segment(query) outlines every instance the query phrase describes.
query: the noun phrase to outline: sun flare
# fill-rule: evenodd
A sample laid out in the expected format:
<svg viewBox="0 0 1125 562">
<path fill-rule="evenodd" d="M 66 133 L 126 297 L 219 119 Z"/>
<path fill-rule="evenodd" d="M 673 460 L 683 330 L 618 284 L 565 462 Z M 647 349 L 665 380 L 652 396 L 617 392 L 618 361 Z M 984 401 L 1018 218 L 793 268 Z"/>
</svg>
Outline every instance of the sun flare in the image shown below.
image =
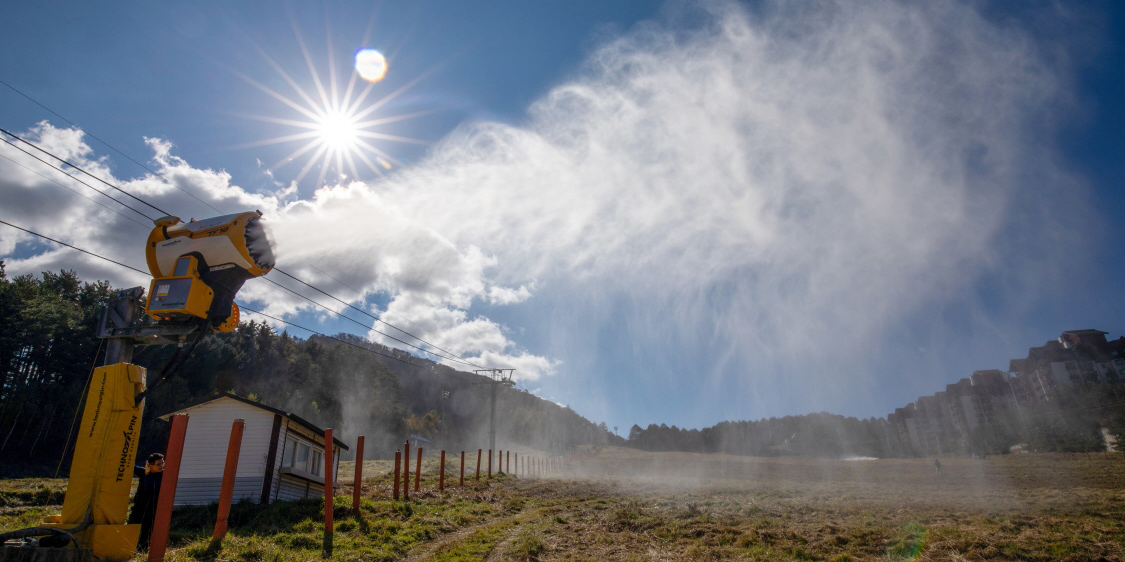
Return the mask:
<svg viewBox="0 0 1125 562">
<path fill-rule="evenodd" d="M 350 151 L 357 148 L 358 131 L 356 121 L 349 116 L 341 112 L 332 112 L 325 115 L 318 123 L 319 141 L 333 149 L 343 151 Z"/>
<path fill-rule="evenodd" d="M 299 32 L 297 36 L 309 73 L 309 79 L 302 84 L 295 79 L 272 57 L 263 50 L 259 51 L 269 64 L 292 89 L 295 95 L 285 95 L 241 73 L 236 72 L 242 79 L 299 114 L 295 119 L 256 115 L 241 115 L 247 118 L 296 128 L 298 132 L 236 146 L 231 148 L 251 148 L 284 143 L 300 143 L 293 151 L 269 167 L 269 173 L 303 160 L 303 165 L 292 181 L 298 184 L 315 169 L 319 168 L 315 187 L 321 187 L 333 172 L 336 178 L 360 178 L 361 167 L 379 176 L 401 164 L 382 147 L 389 143 L 431 144 L 423 140 L 380 132 L 379 126 L 410 119 L 431 113 L 427 111 L 381 116 L 377 112 L 420 81 L 420 76 L 378 99 L 370 99 L 373 89 L 386 77 L 387 61 L 382 54 L 372 49 L 359 50 L 345 86 L 341 88 L 336 67 L 330 62 L 322 69 L 317 68 Z M 327 69 L 328 81 L 322 80 L 322 71 Z M 333 60 L 330 42 L 329 61 Z"/>
</svg>

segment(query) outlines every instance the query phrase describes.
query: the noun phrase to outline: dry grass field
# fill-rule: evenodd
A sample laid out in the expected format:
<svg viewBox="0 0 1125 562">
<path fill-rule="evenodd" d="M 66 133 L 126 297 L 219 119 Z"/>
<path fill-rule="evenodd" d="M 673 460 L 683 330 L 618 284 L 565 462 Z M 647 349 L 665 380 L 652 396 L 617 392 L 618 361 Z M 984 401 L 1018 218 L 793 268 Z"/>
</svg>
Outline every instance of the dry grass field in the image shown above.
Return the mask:
<svg viewBox="0 0 1125 562">
<path fill-rule="evenodd" d="M 649 453 L 608 447 L 548 478 L 518 478 L 502 475 L 456 487 L 456 461 L 450 463 L 446 494 L 436 492 L 436 463 L 426 464 L 422 491 L 407 502 L 390 500 L 389 461 L 365 462 L 363 498 L 359 518 L 350 510 L 351 487 L 345 487 L 337 498 L 334 560 L 589 560 L 1125 560 L 1125 461 L 1120 456 L 1014 455 L 979 460 L 944 457 L 939 475 L 931 459 L 871 460 L 768 459 L 677 453 Z M 182 510 L 176 514 L 169 560 L 321 560 L 322 501 L 303 501 L 269 506 L 235 505 L 229 537 L 219 550 L 207 547 L 215 507 Z M 27 480 L 0 482 L 0 529 L 31 525 L 44 514 L 57 511 L 65 481 Z M 342 465 L 341 480 L 353 470 Z"/>
</svg>

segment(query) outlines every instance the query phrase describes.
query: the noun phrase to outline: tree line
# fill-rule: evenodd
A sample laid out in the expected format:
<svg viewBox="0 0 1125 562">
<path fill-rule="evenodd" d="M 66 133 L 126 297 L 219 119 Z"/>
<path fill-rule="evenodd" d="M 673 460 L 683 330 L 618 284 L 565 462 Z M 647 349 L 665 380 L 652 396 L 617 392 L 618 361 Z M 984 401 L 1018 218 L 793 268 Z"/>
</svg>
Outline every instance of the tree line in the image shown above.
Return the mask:
<svg viewBox="0 0 1125 562">
<path fill-rule="evenodd" d="M 155 386 L 146 400 L 139 455 L 163 450 L 167 427 L 157 417 L 229 392 L 291 412 L 323 427 L 332 427 L 346 440 L 365 434 L 367 457 L 387 458 L 412 434 L 432 440 L 431 449 L 470 450 L 488 446 L 490 392 L 485 378 L 350 335 L 300 338 L 261 322 L 242 322 L 232 333 L 212 334 L 201 341 L 177 372 Z M 65 476 L 74 442 L 72 434 L 92 369 L 103 361 L 104 347 L 95 334 L 105 300 L 115 291 L 107 281 L 84 282 L 71 270 L 8 278 L 0 261 L 0 460 L 0 475 Z M 498 392 L 496 414 L 498 446 L 563 452 L 582 445 L 624 445 L 650 451 L 676 451 L 761 456 L 885 457 L 933 454 L 931 450 L 919 451 L 880 418 L 861 419 L 823 413 L 748 421 L 727 421 L 700 430 L 663 425 L 633 426 L 626 438 L 613 435 L 604 423 L 596 424 L 575 412 L 517 388 L 503 387 Z M 1026 405 L 999 404 L 988 422 L 968 432 L 942 426 L 935 429 L 937 452 L 959 454 L 1003 454 L 1019 443 L 1038 451 L 1099 451 L 1105 448 L 1104 432 L 1125 438 L 1125 387 L 1117 383 L 1061 389 L 1049 402 Z M 150 385 L 175 353 L 171 346 L 139 347 L 132 362 L 148 368 Z"/>
<path fill-rule="evenodd" d="M 241 322 L 234 332 L 210 335 L 202 339 L 177 371 L 161 382 L 152 384 L 175 352 L 172 346 L 138 347 L 132 362 L 147 368 L 151 391 L 146 400 L 138 456 L 163 449 L 168 427 L 159 417 L 229 392 L 296 414 L 322 427 L 334 427 L 338 436 L 350 440 L 365 434 L 366 457 L 387 458 L 413 433 L 449 450 L 488 447 L 489 391 L 481 377 L 347 334 L 325 337 L 300 338 L 257 321 Z M 75 442 L 70 428 L 77 423 L 90 373 L 104 361 L 104 347 L 95 334 L 104 304 L 115 289 L 106 281 L 82 282 L 74 271 L 45 272 L 40 276 L 24 275 L 9 279 L 0 261 L 0 460 L 0 477 L 20 475 L 52 476 L 61 465 L 60 477 L 66 475 Z M 582 444 L 606 443 L 611 436 L 600 427 L 569 409 L 507 386 L 497 394 L 497 445 L 562 451 Z"/>
<path fill-rule="evenodd" d="M 1040 452 L 1070 452 L 1103 451 L 1107 448 L 1106 434 L 1125 445 L 1125 384 L 1107 383 L 1058 388 L 1047 401 L 1019 404 L 1011 400 L 995 401 L 984 419 L 971 429 L 955 427 L 948 419 L 918 418 L 916 427 L 923 434 L 923 442 L 917 444 L 882 418 L 857 419 L 824 412 L 751 421 L 727 421 L 702 429 L 689 429 L 666 425 L 632 426 L 627 445 L 649 451 L 678 451 L 757 456 L 797 455 L 836 458 L 859 457 L 887 458 L 952 454 L 977 456 L 1010 453 L 1014 448 Z"/>
<path fill-rule="evenodd" d="M 634 424 L 630 430 L 628 442 L 630 446 L 650 451 L 680 451 L 706 453 L 720 453 L 749 456 L 776 456 L 789 455 L 835 457 L 888 457 L 888 437 L 886 420 L 874 418 L 862 420 L 855 418 L 821 412 L 813 414 L 764 419 L 755 421 L 725 421 L 704 429 L 688 429 L 651 424 L 646 429 Z"/>
</svg>

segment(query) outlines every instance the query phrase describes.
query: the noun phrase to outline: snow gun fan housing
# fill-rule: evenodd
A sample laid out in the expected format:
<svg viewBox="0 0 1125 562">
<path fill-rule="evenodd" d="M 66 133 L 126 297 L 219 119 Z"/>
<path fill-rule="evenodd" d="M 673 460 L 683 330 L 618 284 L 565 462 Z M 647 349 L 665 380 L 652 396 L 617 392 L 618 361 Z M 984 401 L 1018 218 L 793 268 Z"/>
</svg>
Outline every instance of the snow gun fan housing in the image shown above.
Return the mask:
<svg viewBox="0 0 1125 562">
<path fill-rule="evenodd" d="M 258 212 L 244 212 L 185 223 L 177 217 L 163 217 L 155 220 L 156 227 L 151 231 L 146 248 L 146 258 L 153 280 L 148 294 L 147 313 L 156 320 L 183 323 L 202 321 L 204 326 L 216 331 L 231 331 L 237 326 L 239 317 L 238 309 L 234 302 L 235 296 L 246 280 L 263 275 L 275 267 L 271 242 Z"/>
</svg>

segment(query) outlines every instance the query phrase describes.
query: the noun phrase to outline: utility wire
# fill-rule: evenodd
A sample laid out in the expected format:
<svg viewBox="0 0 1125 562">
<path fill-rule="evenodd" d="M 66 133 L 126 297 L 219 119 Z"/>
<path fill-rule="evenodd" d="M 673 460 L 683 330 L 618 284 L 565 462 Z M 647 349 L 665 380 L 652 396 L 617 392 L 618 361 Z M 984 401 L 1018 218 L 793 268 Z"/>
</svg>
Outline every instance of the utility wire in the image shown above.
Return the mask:
<svg viewBox="0 0 1125 562">
<path fill-rule="evenodd" d="M 314 290 L 319 292 L 348 307 L 358 312 L 403 333 L 436 349 L 458 358 L 461 362 L 475 367 L 479 369 L 487 369 L 466 360 L 452 352 L 426 341 L 419 337 L 393 325 L 324 291 L 280 269 L 275 267 L 273 271 L 277 271 L 282 274 Z"/>
<path fill-rule="evenodd" d="M 278 283 L 270 279 L 263 277 L 264 280 L 311 303 L 340 317 L 379 334 L 410 347 L 417 349 L 422 352 L 439 358 L 462 363 L 467 365 L 474 366 L 473 364 L 462 360 L 458 358 L 447 357 L 427 350 L 421 347 L 399 339 L 377 330 L 365 324 L 345 315 L 341 312 L 334 310 L 329 307 Z"/>
<path fill-rule="evenodd" d="M 25 143 L 32 147 L 89 176 L 106 185 L 159 212 L 166 216 L 170 215 L 167 212 L 145 201 L 91 173 L 40 147 L 5 129 L 0 128 L 0 131 Z"/>
<path fill-rule="evenodd" d="M 310 267 L 336 281 L 345 287 L 350 289 L 362 298 L 363 293 L 362 292 L 347 284 L 337 278 L 315 266 L 309 264 L 309 268 Z"/>
<path fill-rule="evenodd" d="M 93 376 L 97 366 L 97 359 L 103 347 L 105 340 L 99 337 L 99 346 L 95 354 L 92 362 L 87 380 L 81 393 L 81 397 L 76 407 L 65 444 L 57 466 L 53 478 L 57 478 L 60 471 L 70 445 L 78 415 L 87 396 L 86 392 L 90 385 Z"/>
<path fill-rule="evenodd" d="M 72 192 L 77 195 L 86 199 L 143 227 L 146 225 L 118 211 L 103 204 L 56 180 L 29 168 L 23 164 L 1 154 L 0 158 L 7 160 L 13 164 L 23 168 L 29 172 L 38 175 L 44 179 Z M 87 184 L 68 175 L 69 178 L 89 187 L 93 188 Z"/>
<path fill-rule="evenodd" d="M 311 329 L 264 313 L 249 307 L 243 304 L 239 304 L 239 309 L 244 310 L 261 315 L 274 320 L 312 333 L 330 339 L 385 357 L 420 368 L 426 367 L 389 354 L 383 353 L 336 338 Z M 98 254 L 60 242 L 54 239 L 32 231 L 11 224 L 0 220 L 0 224 L 4 224 L 31 234 L 63 245 L 112 263 L 148 275 L 148 273 Z M 375 343 L 367 341 L 373 345 Z"/>
<path fill-rule="evenodd" d="M 169 180 L 164 176 L 154 171 L 116 148 L 112 145 L 89 132 L 68 119 L 6 82 L 0 79 L 0 83 L 64 121 L 132 162 L 143 169 L 160 178 L 171 185 L 222 215 L 221 211 L 189 191 Z"/>
<path fill-rule="evenodd" d="M 255 313 L 274 320 L 312 333 L 360 349 L 410 365 L 421 368 L 426 368 L 421 365 L 396 357 L 392 355 L 383 353 L 330 336 L 317 331 L 264 313 L 248 307 L 244 305 L 239 305 L 239 309 Z"/>
<path fill-rule="evenodd" d="M 151 217 L 104 192 L 95 188 L 89 184 L 73 177 L 64 170 L 33 154 L 13 143 L 0 135 L 0 140 L 20 151 L 54 169 L 81 183 L 112 200 L 150 220 L 154 220 Z"/>
<path fill-rule="evenodd" d="M 151 274 L 150 273 L 100 255 L 71 245 L 35 232 L 4 221 L 0 219 L 0 223 L 36 236 L 79 251 L 115 264 L 132 270 L 147 276 Z"/>
<path fill-rule="evenodd" d="M 468 361 L 452 352 L 433 344 L 398 327 L 386 322 L 381 319 L 330 294 L 325 291 L 306 282 L 282 270 L 275 268 L 276 271 L 304 285 L 325 295 L 334 300 L 375 320 L 423 343 L 443 352 L 453 357 L 446 357 L 402 340 L 381 332 L 375 331 L 378 333 L 401 343 L 442 358 L 458 362 L 481 369 L 485 368 Z M 168 216 L 168 213 L 125 191 L 80 168 L 49 152 L 1 128 L 0 130 L 50 156 L 70 166 L 143 203 Z M 17 149 L 32 157 L 57 170 L 65 172 L 59 168 L 40 158 L 30 153 L 0 136 L 0 139 Z M 152 218 L 99 190 L 94 189 L 126 207 L 151 220 Z M 319 306 L 324 306 L 278 284 L 286 290 Z M 355 321 L 341 314 L 326 307 L 325 308 L 337 314 L 354 322 Z M 79 182 L 93 188 L 84 182 Z M 364 325 L 365 329 L 371 327 Z M 356 322 L 362 326 L 364 324 Z"/>
<path fill-rule="evenodd" d="M 485 368 L 468 361 L 455 353 L 435 345 L 421 338 L 387 322 L 324 291 L 278 268 L 273 268 L 278 272 L 291 278 L 329 297 L 338 302 L 406 335 L 447 354 L 458 358 L 455 359 L 465 364 L 481 369 Z M 7 134 L 68 165 L 78 170 L 103 183 L 156 210 L 166 216 L 170 214 L 127 192 L 84 170 L 41 148 L 0 127 L 0 132 Z M 179 186 L 153 171 L 142 165 L 127 155 L 126 155 L 104 141 L 91 134 L 90 136 L 127 158 L 161 179 L 170 185 L 195 197 Z M 2 84 L 67 122 L 87 134 L 90 134 L 78 126 L 29 96 L 18 90 L 0 79 L 0 84 Z M 132 209 L 152 221 L 153 219 L 134 209 Z M 222 212 L 209 204 L 207 205 L 217 212 Z M 0 137 L 0 139 L 4 140 L 13 146 L 15 145 Z M 392 337 L 395 341 L 404 342 Z"/>
</svg>

